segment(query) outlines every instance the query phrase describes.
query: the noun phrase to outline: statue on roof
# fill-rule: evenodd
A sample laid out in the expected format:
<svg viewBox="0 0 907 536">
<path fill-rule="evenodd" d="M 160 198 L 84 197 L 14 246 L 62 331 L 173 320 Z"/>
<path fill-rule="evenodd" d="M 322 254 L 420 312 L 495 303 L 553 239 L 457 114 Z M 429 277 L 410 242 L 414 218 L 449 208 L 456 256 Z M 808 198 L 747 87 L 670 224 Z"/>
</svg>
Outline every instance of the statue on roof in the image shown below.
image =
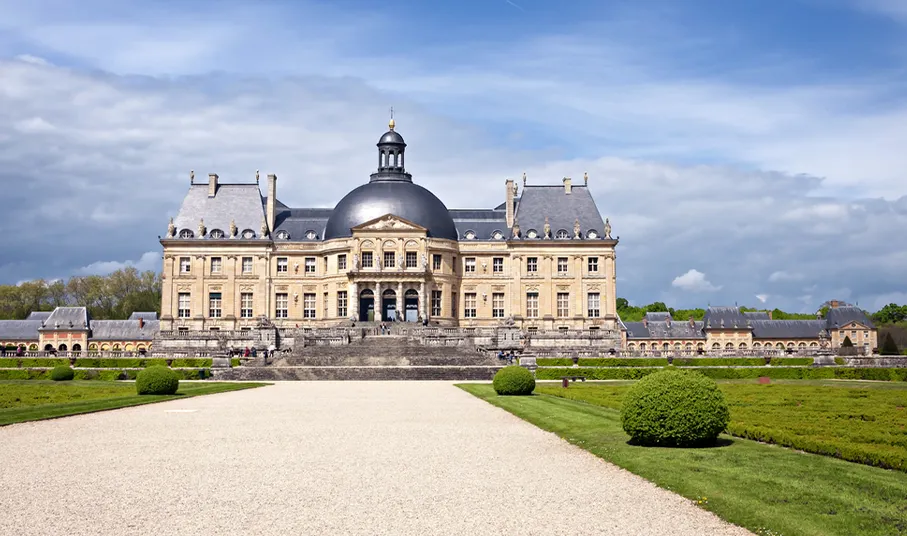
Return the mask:
<svg viewBox="0 0 907 536">
<path fill-rule="evenodd" d="M 268 234 L 268 227 L 266 219 L 263 217 L 262 219 L 260 231 L 261 238 L 266 238 Z"/>
<path fill-rule="evenodd" d="M 238 235 L 237 234 L 238 229 L 235 223 L 235 219 L 231 219 L 230 228 L 230 238 L 234 238 Z"/>
<path fill-rule="evenodd" d="M 195 175 L 194 170 L 190 170 L 190 185 L 194 185 Z"/>
<path fill-rule="evenodd" d="M 203 238 L 206 233 L 206 228 L 202 217 L 200 219 L 198 227 L 198 238 Z"/>
<path fill-rule="evenodd" d="M 256 184 L 258 184 L 260 183 L 260 179 L 259 170 L 256 170 L 255 178 L 256 182 Z"/>
<path fill-rule="evenodd" d="M 169 221 L 168 227 L 167 238 L 173 238 L 175 237 L 176 229 L 172 216 Z"/>
<path fill-rule="evenodd" d="M 605 224 L 604 228 L 605 238 L 609 239 L 613 238 L 611 236 L 611 231 L 612 229 L 609 220 L 609 218 L 606 218 Z"/>
<path fill-rule="evenodd" d="M 584 185 L 588 186 L 588 173 L 586 172 L 584 172 Z"/>
<path fill-rule="evenodd" d="M 581 229 L 579 220 L 576 217 L 574 224 L 573 230 L 574 234 L 574 239 L 580 239 L 581 237 L 580 235 Z"/>
<path fill-rule="evenodd" d="M 522 177 L 523 186 L 525 187 L 527 182 L 527 177 L 525 172 L 523 172 Z"/>
<path fill-rule="evenodd" d="M 546 239 L 550 239 L 551 237 L 551 225 L 550 225 L 548 216 L 545 217 L 544 230 L 544 238 Z"/>
<path fill-rule="evenodd" d="M 515 240 L 516 239 L 520 238 L 520 228 L 516 216 L 514 219 L 514 223 L 512 229 L 512 236 Z"/>
</svg>

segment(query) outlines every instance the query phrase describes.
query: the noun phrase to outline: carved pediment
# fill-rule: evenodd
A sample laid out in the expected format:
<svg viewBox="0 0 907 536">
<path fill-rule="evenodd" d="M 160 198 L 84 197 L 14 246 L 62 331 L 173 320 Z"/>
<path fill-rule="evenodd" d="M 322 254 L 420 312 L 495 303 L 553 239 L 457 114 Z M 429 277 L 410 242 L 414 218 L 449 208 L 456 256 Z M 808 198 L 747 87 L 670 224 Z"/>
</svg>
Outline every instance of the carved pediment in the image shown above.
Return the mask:
<svg viewBox="0 0 907 536">
<path fill-rule="evenodd" d="M 371 220 L 353 228 L 352 231 L 392 230 L 413 231 L 427 231 L 427 229 L 414 223 L 391 214 L 387 214 L 378 218 Z"/>
</svg>

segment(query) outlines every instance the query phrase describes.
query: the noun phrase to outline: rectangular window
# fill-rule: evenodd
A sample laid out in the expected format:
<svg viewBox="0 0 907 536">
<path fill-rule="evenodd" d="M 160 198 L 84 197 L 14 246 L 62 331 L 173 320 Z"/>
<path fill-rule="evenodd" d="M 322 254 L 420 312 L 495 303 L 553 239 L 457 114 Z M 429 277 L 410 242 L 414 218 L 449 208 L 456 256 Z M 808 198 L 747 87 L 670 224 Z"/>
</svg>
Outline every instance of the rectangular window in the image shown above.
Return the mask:
<svg viewBox="0 0 907 536">
<path fill-rule="evenodd" d="M 275 318 L 288 318 L 288 294 L 284 293 L 277 293 L 275 299 Z"/>
<path fill-rule="evenodd" d="M 303 301 L 303 317 L 309 319 L 314 319 L 316 311 L 316 295 L 313 293 L 305 293 Z"/>
<path fill-rule="evenodd" d="M 373 268 L 373 252 L 367 251 L 362 253 L 362 268 Z"/>
<path fill-rule="evenodd" d="M 337 296 L 337 316 L 341 318 L 346 318 L 348 314 L 347 295 L 347 291 L 338 291 Z"/>
<path fill-rule="evenodd" d="M 454 273 L 457 273 L 458 266 L 457 265 L 457 258 L 458 257 L 454 256 L 452 258 L 452 269 Z"/>
<path fill-rule="evenodd" d="M 464 258 L 465 267 L 464 268 L 464 272 L 468 273 L 472 273 L 476 272 L 476 259 L 473 257 Z"/>
<path fill-rule="evenodd" d="M 526 269 L 528 273 L 536 273 L 538 270 L 538 257 L 527 257 Z"/>
<path fill-rule="evenodd" d="M 222 294 L 219 292 L 213 292 L 209 294 L 209 318 L 220 318 L 222 314 Z"/>
<path fill-rule="evenodd" d="M 526 294 L 526 309 L 528 318 L 537 318 L 539 315 L 539 294 L 536 292 L 530 292 Z"/>
<path fill-rule="evenodd" d="M 316 270 L 316 259 L 313 257 L 306 257 L 304 260 L 304 272 L 307 274 L 314 274 Z"/>
<path fill-rule="evenodd" d="M 557 293 L 557 316 L 561 318 L 569 317 L 569 293 Z"/>
<path fill-rule="evenodd" d="M 492 314 L 493 318 L 504 318 L 504 293 L 493 293 L 492 298 Z"/>
<path fill-rule="evenodd" d="M 241 318 L 253 318 L 253 293 L 241 293 L 241 302 L 240 306 Z"/>
<path fill-rule="evenodd" d="M 252 257 L 242 257 L 241 262 L 241 269 L 243 274 L 251 274 L 253 270 L 253 261 Z"/>
<path fill-rule="evenodd" d="M 396 258 L 394 252 L 384 252 L 384 268 L 394 268 L 396 264 Z"/>
<path fill-rule="evenodd" d="M 598 272 L 598 257 L 589 257 L 588 260 L 588 272 L 590 273 L 594 273 Z"/>
<path fill-rule="evenodd" d="M 190 309 L 191 305 L 191 299 L 189 293 L 178 293 L 178 318 L 189 318 L 191 315 Z"/>
<path fill-rule="evenodd" d="M 329 303 L 329 293 L 325 292 L 324 294 L 323 292 L 323 305 L 322 309 L 323 313 L 322 313 L 324 318 L 328 317 Z"/>
<path fill-rule="evenodd" d="M 288 257 L 277 257 L 277 273 L 288 273 Z"/>
<path fill-rule="evenodd" d="M 346 270 L 347 266 L 346 264 L 346 260 L 347 258 L 345 254 L 340 254 L 342 255 L 338 255 L 337 263 L 338 265 L 338 269 L 339 271 Z"/>
<path fill-rule="evenodd" d="M 557 262 L 557 270 L 558 274 L 568 274 L 568 257 L 558 257 Z"/>
<path fill-rule="evenodd" d="M 179 261 L 180 273 L 190 273 L 191 269 L 191 261 L 190 257 L 180 257 Z"/>
<path fill-rule="evenodd" d="M 464 318 L 476 318 L 476 293 L 464 293 Z"/>
<path fill-rule="evenodd" d="M 433 317 L 437 316 L 441 316 L 442 298 L 442 291 L 438 290 L 432 290 L 431 295 L 431 314 Z"/>
<path fill-rule="evenodd" d="M 588 317 L 592 318 L 596 318 L 600 317 L 600 293 L 589 293 L 587 301 L 588 303 Z"/>
<path fill-rule="evenodd" d="M 407 251 L 405 254 L 405 264 L 406 268 L 417 268 L 417 253 L 412 251 Z"/>
<path fill-rule="evenodd" d="M 458 317 L 458 298 L 457 293 L 452 293 L 451 308 L 453 317 Z"/>
<path fill-rule="evenodd" d="M 493 273 L 503 273 L 504 269 L 504 259 L 500 257 L 494 257 L 493 260 Z"/>
<path fill-rule="evenodd" d="M 433 257 L 433 270 L 436 271 L 440 271 L 442 268 L 442 255 L 438 254 L 434 254 Z"/>
<path fill-rule="evenodd" d="M 323 259 L 324 268 L 324 272 L 323 273 L 327 274 L 329 267 L 329 259 L 326 255 Z"/>
<path fill-rule="evenodd" d="M 218 274 L 222 272 L 222 257 L 212 257 L 210 262 L 211 274 Z"/>
</svg>

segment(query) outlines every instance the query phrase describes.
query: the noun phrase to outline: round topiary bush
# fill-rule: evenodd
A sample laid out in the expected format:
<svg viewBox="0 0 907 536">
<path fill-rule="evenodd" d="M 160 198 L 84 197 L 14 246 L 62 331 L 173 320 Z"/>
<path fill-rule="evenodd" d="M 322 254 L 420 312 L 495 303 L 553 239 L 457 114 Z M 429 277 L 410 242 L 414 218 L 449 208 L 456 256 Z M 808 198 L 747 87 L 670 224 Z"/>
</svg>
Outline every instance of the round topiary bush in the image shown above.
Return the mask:
<svg viewBox="0 0 907 536">
<path fill-rule="evenodd" d="M 519 396 L 532 394 L 536 383 L 533 374 L 528 370 L 519 366 L 509 366 L 503 368 L 496 373 L 493 379 L 493 386 L 498 395 L 515 395 Z"/>
<path fill-rule="evenodd" d="M 68 366 L 64 365 L 60 365 L 53 368 L 51 372 L 50 377 L 53 381 L 68 381 L 73 380 L 74 376 L 74 370 Z"/>
<path fill-rule="evenodd" d="M 695 371 L 665 370 L 644 377 L 631 387 L 624 398 L 621 414 L 623 428 L 635 444 L 654 446 L 679 447 L 705 446 L 714 444 L 719 434 L 724 431 L 729 421 L 729 410 L 723 395 L 714 381 Z"/>
<path fill-rule="evenodd" d="M 136 377 L 136 388 L 139 395 L 151 394 L 156 395 L 171 395 L 177 392 L 179 385 L 179 376 L 172 370 L 163 366 L 153 366 L 140 371 Z"/>
</svg>

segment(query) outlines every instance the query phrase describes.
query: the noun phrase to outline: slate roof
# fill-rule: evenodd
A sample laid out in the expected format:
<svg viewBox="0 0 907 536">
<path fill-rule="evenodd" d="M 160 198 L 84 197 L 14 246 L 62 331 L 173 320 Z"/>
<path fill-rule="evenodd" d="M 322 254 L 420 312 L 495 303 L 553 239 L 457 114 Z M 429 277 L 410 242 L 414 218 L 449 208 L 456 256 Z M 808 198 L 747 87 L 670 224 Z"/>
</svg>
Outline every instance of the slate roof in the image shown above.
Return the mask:
<svg viewBox="0 0 907 536">
<path fill-rule="evenodd" d="M 140 328 L 137 320 L 95 320 L 91 322 L 91 333 L 90 340 L 94 341 L 129 340 L 144 340 L 151 341 L 160 329 L 160 321 L 156 320 L 144 321 L 144 327 Z"/>
<path fill-rule="evenodd" d="M 581 236 L 585 237 L 589 230 L 595 230 L 600 238 L 604 238 L 604 221 L 587 186 L 572 186 L 572 192 L 567 194 L 563 185 L 549 186 L 536 186 L 526 185 L 523 189 L 515 215 L 521 231 L 521 235 L 525 237 L 529 229 L 535 229 L 540 239 L 544 236 L 545 216 L 549 219 L 552 239 L 560 229 L 568 231 L 568 237 L 572 239 L 574 223 L 577 218 L 580 222 Z"/>
<path fill-rule="evenodd" d="M 134 312 L 130 315 L 129 320 L 137 320 L 142 317 L 146 322 L 155 320 L 159 319 L 156 312 Z M 92 326 L 94 323 L 92 321 Z"/>
<path fill-rule="evenodd" d="M 199 222 L 203 217 L 207 237 L 214 228 L 223 231 L 225 238 L 229 239 L 231 220 L 235 220 L 238 238 L 246 230 L 254 231 L 255 237 L 259 238 L 261 224 L 265 214 L 265 200 L 262 196 L 258 184 L 219 184 L 215 196 L 208 198 L 208 184 L 196 184 L 191 186 L 174 221 L 177 238 L 182 230 L 187 229 L 197 236 Z"/>
<path fill-rule="evenodd" d="M 849 306 L 841 307 L 828 309 L 826 317 L 826 321 L 828 329 L 835 329 L 846 325 L 852 322 L 856 322 L 873 329 L 875 326 L 863 310 L 857 307 Z"/>
<path fill-rule="evenodd" d="M 825 330 L 826 324 L 824 320 L 752 320 L 753 336 L 754 339 L 789 339 L 818 338 L 820 333 Z"/>
<path fill-rule="evenodd" d="M 47 319 L 52 313 L 52 311 L 32 311 L 25 320 L 36 320 L 43 321 Z"/>
<path fill-rule="evenodd" d="M 651 322 L 656 321 L 654 322 L 662 321 L 673 320 L 669 312 L 647 312 L 645 315 L 647 321 Z"/>
<path fill-rule="evenodd" d="M 769 313 L 764 311 L 747 311 L 742 314 L 747 318 L 751 320 L 771 320 Z"/>
<path fill-rule="evenodd" d="M 708 307 L 704 315 L 703 321 L 705 325 L 706 329 L 746 329 L 750 320 L 740 311 L 738 307 Z"/>
<path fill-rule="evenodd" d="M 476 209 L 451 209 L 449 212 L 457 229 L 458 240 L 466 240 L 466 232 L 473 231 L 476 235 L 474 240 L 483 241 L 490 241 L 495 231 L 500 231 L 504 240 L 512 237 L 512 232 L 506 222 L 506 212 L 500 210 Z"/>
<path fill-rule="evenodd" d="M 58 329 L 87 329 L 89 320 L 87 309 L 84 307 L 57 307 L 48 318 L 44 321 L 43 328 L 47 330 Z"/>
<path fill-rule="evenodd" d="M 323 240 L 325 228 L 333 210 L 329 208 L 289 208 L 279 202 L 275 208 L 275 230 L 273 238 L 277 237 L 282 230 L 290 234 L 287 240 L 297 242 L 315 242 Z M 306 237 L 308 231 L 315 231 L 315 236 L 312 240 Z"/>
<path fill-rule="evenodd" d="M 692 326 L 689 321 L 670 321 L 670 313 L 646 313 L 646 322 L 627 322 L 628 339 L 705 339 L 702 322 L 694 322 Z"/>
<path fill-rule="evenodd" d="M 42 320 L 0 320 L 0 340 L 33 340 L 37 341 L 39 339 L 38 330 L 41 326 Z"/>
</svg>

